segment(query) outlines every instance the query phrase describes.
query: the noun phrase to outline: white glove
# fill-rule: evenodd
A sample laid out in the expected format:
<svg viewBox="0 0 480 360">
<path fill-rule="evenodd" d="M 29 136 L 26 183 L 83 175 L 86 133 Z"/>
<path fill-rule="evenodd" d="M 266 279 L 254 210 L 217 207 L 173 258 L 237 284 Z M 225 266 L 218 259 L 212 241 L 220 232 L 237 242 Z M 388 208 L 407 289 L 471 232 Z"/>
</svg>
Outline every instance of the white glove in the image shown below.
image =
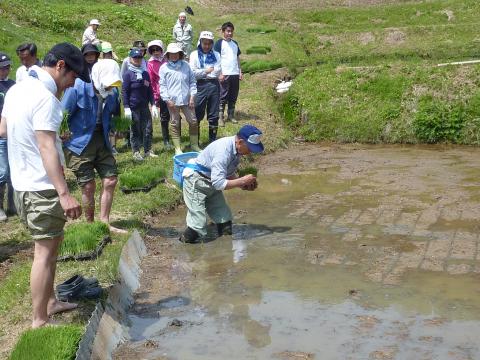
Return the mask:
<svg viewBox="0 0 480 360">
<path fill-rule="evenodd" d="M 132 120 L 132 116 L 131 109 L 129 108 L 124 108 L 124 114 L 126 119 Z"/>
<path fill-rule="evenodd" d="M 151 113 L 153 118 L 158 119 L 159 117 L 159 113 L 157 108 L 154 104 L 151 108 Z"/>
</svg>

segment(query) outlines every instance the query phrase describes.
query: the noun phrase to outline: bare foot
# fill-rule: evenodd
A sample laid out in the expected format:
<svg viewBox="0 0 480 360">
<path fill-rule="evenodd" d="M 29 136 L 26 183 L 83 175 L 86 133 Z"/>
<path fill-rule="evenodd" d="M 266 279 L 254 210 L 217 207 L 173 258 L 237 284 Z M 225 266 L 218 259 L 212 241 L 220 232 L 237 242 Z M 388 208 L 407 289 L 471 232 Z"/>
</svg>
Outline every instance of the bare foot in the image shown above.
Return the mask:
<svg viewBox="0 0 480 360">
<path fill-rule="evenodd" d="M 128 234 L 128 231 L 123 229 L 118 228 L 111 225 L 109 225 L 109 227 L 110 231 L 118 234 Z"/>
<path fill-rule="evenodd" d="M 61 325 L 57 322 L 52 320 L 43 321 L 43 320 L 41 321 L 33 321 L 32 324 L 32 329 L 34 329 L 49 326 L 57 326 Z"/>
<path fill-rule="evenodd" d="M 63 302 L 58 300 L 55 300 L 54 302 L 48 305 L 47 310 L 48 316 L 63 312 L 70 311 L 78 307 L 78 304 L 76 303 Z"/>
</svg>

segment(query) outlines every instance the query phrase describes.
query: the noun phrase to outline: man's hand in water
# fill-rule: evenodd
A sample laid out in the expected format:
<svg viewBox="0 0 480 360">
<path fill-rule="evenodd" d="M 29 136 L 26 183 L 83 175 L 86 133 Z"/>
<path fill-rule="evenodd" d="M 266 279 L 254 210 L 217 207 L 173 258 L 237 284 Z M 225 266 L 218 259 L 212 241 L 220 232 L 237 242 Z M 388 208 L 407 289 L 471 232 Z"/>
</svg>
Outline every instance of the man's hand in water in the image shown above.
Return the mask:
<svg viewBox="0 0 480 360">
<path fill-rule="evenodd" d="M 243 190 L 250 191 L 254 191 L 258 186 L 258 182 L 257 184 L 256 178 L 254 181 L 249 184 L 243 186 L 242 189 Z"/>
</svg>

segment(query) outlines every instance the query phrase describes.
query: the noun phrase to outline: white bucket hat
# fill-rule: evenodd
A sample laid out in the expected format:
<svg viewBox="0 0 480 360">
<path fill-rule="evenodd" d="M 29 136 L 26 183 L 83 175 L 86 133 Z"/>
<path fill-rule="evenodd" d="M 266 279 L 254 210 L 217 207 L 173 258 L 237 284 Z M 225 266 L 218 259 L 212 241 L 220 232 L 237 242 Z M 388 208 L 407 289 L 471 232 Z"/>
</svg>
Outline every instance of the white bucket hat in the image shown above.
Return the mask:
<svg viewBox="0 0 480 360">
<path fill-rule="evenodd" d="M 206 39 L 214 41 L 214 36 L 212 32 L 208 31 L 202 31 L 200 34 L 199 40 L 204 39 Z"/>
<path fill-rule="evenodd" d="M 164 45 L 162 41 L 160 40 L 152 40 L 154 41 L 150 41 L 147 45 L 148 52 L 150 53 L 150 47 L 154 46 L 158 46 L 159 47 L 164 51 Z"/>
<path fill-rule="evenodd" d="M 176 43 L 170 43 L 167 47 L 167 49 L 165 53 L 165 55 L 170 54 L 168 53 L 174 54 L 172 53 L 177 53 L 181 52 L 182 54 L 184 53 L 182 48 L 180 44 Z"/>
<path fill-rule="evenodd" d="M 184 12 L 180 12 L 178 16 L 179 17 L 183 16 L 186 17 L 187 17 L 187 14 Z"/>
<path fill-rule="evenodd" d="M 101 25 L 98 19 L 92 19 L 89 24 L 92 25 L 96 25 L 100 26 Z"/>
</svg>

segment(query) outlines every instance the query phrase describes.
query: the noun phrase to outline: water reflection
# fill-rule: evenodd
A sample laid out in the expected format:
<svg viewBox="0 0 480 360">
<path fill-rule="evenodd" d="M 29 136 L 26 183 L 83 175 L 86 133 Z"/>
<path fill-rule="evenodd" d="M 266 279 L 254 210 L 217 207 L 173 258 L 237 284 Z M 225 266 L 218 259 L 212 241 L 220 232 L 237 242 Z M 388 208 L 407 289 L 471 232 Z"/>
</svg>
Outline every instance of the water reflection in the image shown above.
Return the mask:
<svg viewBox="0 0 480 360">
<path fill-rule="evenodd" d="M 316 301 L 305 301 L 291 293 L 274 291 L 266 291 L 261 294 L 260 300 L 255 304 L 225 304 L 217 314 L 194 312 L 185 315 L 184 319 L 195 325 L 182 327 L 173 332 L 168 332 L 165 320 L 162 335 L 150 337 L 160 344 L 158 349 L 151 353 L 147 358 L 152 360 L 161 355 L 168 359 L 274 359 L 285 353 L 310 354 L 317 359 L 358 359 L 379 358 L 412 359 L 472 359 L 479 353 L 480 323 L 472 321 L 459 321 L 449 322 L 442 318 L 412 314 L 406 314 L 392 307 L 381 310 L 366 309 L 351 301 L 345 301 L 335 305 L 323 305 Z"/>
</svg>

